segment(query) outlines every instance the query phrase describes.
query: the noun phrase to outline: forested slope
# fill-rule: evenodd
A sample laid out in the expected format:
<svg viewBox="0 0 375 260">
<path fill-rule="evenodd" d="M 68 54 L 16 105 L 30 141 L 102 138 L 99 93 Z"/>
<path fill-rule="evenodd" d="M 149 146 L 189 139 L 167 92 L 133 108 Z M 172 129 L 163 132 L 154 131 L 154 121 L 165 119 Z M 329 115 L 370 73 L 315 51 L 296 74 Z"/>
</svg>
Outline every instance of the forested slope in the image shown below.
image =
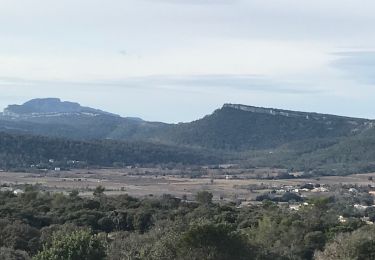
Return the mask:
<svg viewBox="0 0 375 260">
<path fill-rule="evenodd" d="M 305 113 L 292 111 L 276 113 L 266 113 L 266 109 L 258 111 L 247 111 L 233 107 L 225 106 L 212 114 L 194 122 L 172 126 L 165 132 L 164 139 L 180 144 L 187 145 L 219 149 L 240 151 L 261 149 L 268 148 L 274 148 L 284 144 L 297 141 L 322 138 L 326 139 L 351 136 L 361 132 L 368 128 L 369 124 L 369 120 L 317 114 L 315 113 Z M 270 111 L 279 111 L 270 109 Z"/>
<path fill-rule="evenodd" d="M 88 165 L 95 166 L 112 166 L 115 164 L 123 165 L 132 164 L 148 164 L 178 163 L 189 164 L 214 163 L 220 161 L 215 157 L 204 151 L 184 148 L 144 142 L 131 142 L 99 141 L 88 142 L 24 135 L 12 135 L 4 133 L 0 133 L 0 167 L 5 168 L 28 167 L 32 164 L 47 163 L 49 159 L 53 159 L 57 162 L 64 166 L 66 162 L 71 160 L 84 162 Z"/>
</svg>

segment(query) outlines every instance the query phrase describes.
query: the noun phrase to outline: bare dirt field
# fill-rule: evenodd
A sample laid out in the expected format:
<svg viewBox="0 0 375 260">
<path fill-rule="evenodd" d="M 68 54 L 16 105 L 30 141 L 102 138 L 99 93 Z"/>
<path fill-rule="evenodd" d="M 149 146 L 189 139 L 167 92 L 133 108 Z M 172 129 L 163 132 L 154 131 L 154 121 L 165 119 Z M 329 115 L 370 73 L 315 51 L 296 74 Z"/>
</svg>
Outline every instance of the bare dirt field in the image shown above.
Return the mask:
<svg viewBox="0 0 375 260">
<path fill-rule="evenodd" d="M 181 197 L 185 195 L 191 199 L 198 191 L 205 190 L 212 192 L 214 195 L 214 199 L 220 199 L 229 200 L 238 199 L 252 200 L 257 196 L 267 190 L 285 185 L 294 186 L 307 183 L 318 183 L 322 185 L 349 184 L 364 186 L 375 184 L 368 178 L 371 176 L 375 178 L 375 173 L 367 174 L 359 174 L 340 177 L 336 176 L 322 177 L 318 179 L 282 179 L 276 180 L 254 179 L 237 179 L 215 178 L 215 171 L 208 176 L 203 176 L 196 178 L 184 177 L 175 170 L 146 169 L 107 169 L 60 171 L 52 171 L 44 173 L 32 173 L 0 172 L 0 185 L 40 184 L 43 189 L 56 192 L 69 192 L 75 189 L 80 191 L 80 194 L 90 196 L 95 188 L 100 185 L 106 187 L 106 194 L 111 195 L 128 193 L 127 194 L 138 197 L 151 196 L 159 196 L 165 194 L 171 194 L 177 197 Z"/>
</svg>

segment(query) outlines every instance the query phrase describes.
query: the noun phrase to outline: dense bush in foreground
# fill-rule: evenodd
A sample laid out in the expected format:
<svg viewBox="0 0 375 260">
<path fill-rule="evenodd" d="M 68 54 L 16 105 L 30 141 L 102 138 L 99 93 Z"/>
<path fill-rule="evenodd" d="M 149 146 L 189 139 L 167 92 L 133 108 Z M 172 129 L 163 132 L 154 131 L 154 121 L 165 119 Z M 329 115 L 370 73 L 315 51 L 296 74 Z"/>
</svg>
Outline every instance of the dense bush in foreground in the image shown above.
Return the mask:
<svg viewBox="0 0 375 260">
<path fill-rule="evenodd" d="M 205 191 L 197 195 L 197 203 L 186 202 L 168 195 L 157 198 L 138 199 L 125 195 L 111 197 L 106 195 L 99 189 L 92 198 L 82 198 L 75 191 L 68 195 L 39 192 L 33 187 L 28 187 L 23 195 L 15 196 L 9 192 L 0 192 L 0 259 L 34 259 L 39 260 L 58 259 L 92 259 L 153 259 L 157 260 L 166 259 L 213 259 L 217 260 L 242 259 L 315 259 L 339 259 L 371 259 L 375 253 L 374 239 L 375 229 L 356 218 L 357 212 L 349 211 L 345 201 L 338 198 L 316 198 L 298 211 L 291 211 L 287 206 L 280 206 L 265 200 L 262 205 L 238 208 L 233 204 L 217 204 L 212 202 L 210 194 Z M 348 220 L 344 223 L 338 222 L 338 216 L 344 214 Z"/>
</svg>

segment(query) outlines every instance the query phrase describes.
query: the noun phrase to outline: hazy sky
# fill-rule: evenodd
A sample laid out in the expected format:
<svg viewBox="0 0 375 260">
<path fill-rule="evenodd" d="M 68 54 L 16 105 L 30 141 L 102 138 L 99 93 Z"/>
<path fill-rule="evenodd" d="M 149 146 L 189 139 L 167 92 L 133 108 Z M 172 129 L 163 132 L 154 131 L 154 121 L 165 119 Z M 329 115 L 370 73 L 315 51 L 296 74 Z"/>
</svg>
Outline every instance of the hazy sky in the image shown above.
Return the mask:
<svg viewBox="0 0 375 260">
<path fill-rule="evenodd" d="M 127 116 L 137 116 L 149 120 L 172 122 L 193 120 L 210 113 L 225 102 L 375 118 L 375 1 L 369 0 L 142 0 L 0 0 L 0 110 L 10 103 L 21 103 L 34 97 L 58 97 Z"/>
</svg>

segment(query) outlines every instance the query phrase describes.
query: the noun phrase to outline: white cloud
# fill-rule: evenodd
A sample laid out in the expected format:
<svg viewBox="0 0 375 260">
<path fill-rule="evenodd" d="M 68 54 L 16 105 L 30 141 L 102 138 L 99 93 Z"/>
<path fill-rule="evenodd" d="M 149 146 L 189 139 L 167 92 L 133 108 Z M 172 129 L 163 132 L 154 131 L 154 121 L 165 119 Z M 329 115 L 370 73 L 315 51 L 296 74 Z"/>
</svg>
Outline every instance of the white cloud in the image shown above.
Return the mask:
<svg viewBox="0 0 375 260">
<path fill-rule="evenodd" d="M 39 0 L 0 0 L 0 77 L 21 79 L 14 82 L 0 83 L 2 94 L 1 105 L 39 96 L 59 96 L 109 109 L 125 115 L 140 115 L 147 118 L 173 121 L 193 119 L 226 102 L 317 110 L 323 108 L 330 112 L 343 112 L 373 116 L 367 108 L 375 95 L 369 84 L 372 80 L 372 68 L 365 71 L 363 62 L 359 65 L 358 58 L 337 56 L 338 51 L 375 49 L 375 35 L 373 31 L 375 3 L 369 0 L 324 1 L 276 0 L 183 0 L 67 0 L 61 1 Z M 261 83 L 252 79 L 239 79 L 239 75 L 256 75 L 262 79 Z M 134 78 L 143 79 L 133 89 L 126 85 Z M 120 96 L 130 96 L 131 102 L 122 104 Z M 226 87 L 213 88 L 214 84 L 222 85 L 219 81 L 231 83 Z M 147 110 L 146 106 L 151 103 L 157 105 L 157 109 Z M 347 101 L 352 98 L 352 111 L 348 110 Z M 191 107 L 190 102 L 197 108 L 184 110 L 183 106 Z M 110 82 L 121 82 L 120 86 L 112 86 Z M 367 53 L 362 53 L 367 59 L 373 58 Z M 179 110 L 171 110 L 170 106 L 178 106 Z M 102 87 L 91 82 L 103 82 Z M 279 90 L 293 90 L 288 93 Z M 245 87 L 248 80 L 251 86 Z"/>
</svg>

